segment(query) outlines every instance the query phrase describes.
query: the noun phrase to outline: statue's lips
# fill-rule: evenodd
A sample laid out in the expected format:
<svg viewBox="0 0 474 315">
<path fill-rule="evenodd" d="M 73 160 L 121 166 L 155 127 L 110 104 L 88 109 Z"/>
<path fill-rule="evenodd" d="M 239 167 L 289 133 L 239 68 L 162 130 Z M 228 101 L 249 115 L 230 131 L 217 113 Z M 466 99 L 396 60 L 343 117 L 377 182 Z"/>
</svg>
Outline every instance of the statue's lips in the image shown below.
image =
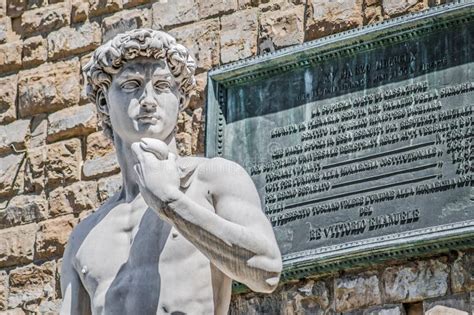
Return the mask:
<svg viewBox="0 0 474 315">
<path fill-rule="evenodd" d="M 159 119 L 160 118 L 154 115 L 140 115 L 136 117 L 136 120 L 142 123 L 146 123 L 155 124 L 158 122 Z"/>
</svg>

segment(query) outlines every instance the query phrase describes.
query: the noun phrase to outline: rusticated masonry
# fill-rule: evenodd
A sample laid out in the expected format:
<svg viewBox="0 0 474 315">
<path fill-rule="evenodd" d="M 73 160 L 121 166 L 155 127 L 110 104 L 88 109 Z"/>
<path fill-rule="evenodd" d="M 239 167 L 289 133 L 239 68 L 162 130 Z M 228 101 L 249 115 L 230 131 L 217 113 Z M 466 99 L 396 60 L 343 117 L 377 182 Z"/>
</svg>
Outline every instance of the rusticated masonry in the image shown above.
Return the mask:
<svg viewBox="0 0 474 315">
<path fill-rule="evenodd" d="M 257 55 L 442 4 L 444 0 L 340 0 L 334 1 L 312 0 L 160 0 L 155 2 L 144 0 L 0 0 L 0 314 L 56 314 L 60 306 L 59 273 L 63 251 L 72 228 L 116 191 L 121 183 L 118 164 L 111 142 L 102 133 L 99 127 L 95 105 L 86 100 L 81 67 L 89 60 L 91 52 L 101 44 L 120 32 L 141 27 L 165 30 L 190 49 L 197 62 L 197 90 L 186 110 L 179 115 L 177 136 L 180 154 L 204 154 L 203 126 L 207 73 L 211 68 Z M 240 294 L 234 296 L 232 314 L 419 314 L 409 312 L 436 310 L 447 311 L 441 307 L 457 308 L 463 315 L 471 312 L 473 300 L 473 253 L 466 252 L 426 258 L 416 261 L 298 281 L 284 284 L 271 296 Z"/>
</svg>

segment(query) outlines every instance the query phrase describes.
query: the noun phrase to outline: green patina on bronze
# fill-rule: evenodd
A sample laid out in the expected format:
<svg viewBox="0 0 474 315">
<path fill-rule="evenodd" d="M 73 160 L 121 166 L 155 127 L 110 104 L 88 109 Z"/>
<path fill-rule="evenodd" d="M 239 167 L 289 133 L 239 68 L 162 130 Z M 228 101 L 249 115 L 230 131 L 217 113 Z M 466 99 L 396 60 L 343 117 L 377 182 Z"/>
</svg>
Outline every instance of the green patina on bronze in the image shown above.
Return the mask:
<svg viewBox="0 0 474 315">
<path fill-rule="evenodd" d="M 343 33 L 216 69 L 209 73 L 208 99 L 206 119 L 206 153 L 208 157 L 221 156 L 241 163 L 253 177 L 262 199 L 262 206 L 273 225 L 284 259 L 283 280 L 319 275 L 349 268 L 369 266 L 385 261 L 440 253 L 455 249 L 471 248 L 474 240 L 474 218 L 472 190 L 472 130 L 474 91 L 474 4 L 470 1 L 459 1 L 448 5 Z M 234 291 L 239 292 L 245 289 L 237 285 Z"/>
</svg>

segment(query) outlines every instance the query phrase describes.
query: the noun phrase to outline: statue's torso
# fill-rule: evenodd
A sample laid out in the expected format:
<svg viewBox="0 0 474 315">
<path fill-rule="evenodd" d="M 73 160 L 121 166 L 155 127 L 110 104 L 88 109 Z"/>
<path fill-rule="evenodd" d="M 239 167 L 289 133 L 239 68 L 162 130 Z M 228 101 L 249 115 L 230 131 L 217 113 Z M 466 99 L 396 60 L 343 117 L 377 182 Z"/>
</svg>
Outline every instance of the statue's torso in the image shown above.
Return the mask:
<svg viewBox="0 0 474 315">
<path fill-rule="evenodd" d="M 76 244 L 77 248 L 74 264 L 90 297 L 92 311 L 97 314 L 226 314 L 230 296 L 230 280 L 210 264 L 209 260 L 175 229 L 165 222 L 152 210 L 148 207 L 139 195 L 132 203 L 117 201 L 109 203 L 108 207 L 96 213 L 81 224 L 81 228 L 88 231 L 80 244 Z M 197 180 L 193 180 L 187 189 L 186 194 L 197 203 L 213 211 L 210 201 Z"/>
</svg>

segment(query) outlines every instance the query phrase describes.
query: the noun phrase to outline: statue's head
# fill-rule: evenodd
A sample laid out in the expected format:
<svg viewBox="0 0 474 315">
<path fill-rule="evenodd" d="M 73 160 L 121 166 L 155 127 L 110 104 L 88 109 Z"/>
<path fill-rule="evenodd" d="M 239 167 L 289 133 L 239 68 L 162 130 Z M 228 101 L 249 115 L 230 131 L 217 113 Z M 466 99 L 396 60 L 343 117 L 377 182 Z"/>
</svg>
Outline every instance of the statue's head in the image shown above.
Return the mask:
<svg viewBox="0 0 474 315">
<path fill-rule="evenodd" d="M 179 111 L 185 108 L 189 102 L 190 94 L 196 85 L 194 75 L 196 64 L 185 47 L 176 43 L 175 39 L 164 32 L 148 29 L 137 29 L 116 36 L 111 40 L 96 49 L 91 59 L 84 68 L 87 80 L 87 94 L 90 100 L 96 104 L 105 133 L 112 138 L 118 134 L 122 139 L 132 142 L 138 141 L 143 137 L 157 138 L 164 140 L 174 132 Z"/>
</svg>

